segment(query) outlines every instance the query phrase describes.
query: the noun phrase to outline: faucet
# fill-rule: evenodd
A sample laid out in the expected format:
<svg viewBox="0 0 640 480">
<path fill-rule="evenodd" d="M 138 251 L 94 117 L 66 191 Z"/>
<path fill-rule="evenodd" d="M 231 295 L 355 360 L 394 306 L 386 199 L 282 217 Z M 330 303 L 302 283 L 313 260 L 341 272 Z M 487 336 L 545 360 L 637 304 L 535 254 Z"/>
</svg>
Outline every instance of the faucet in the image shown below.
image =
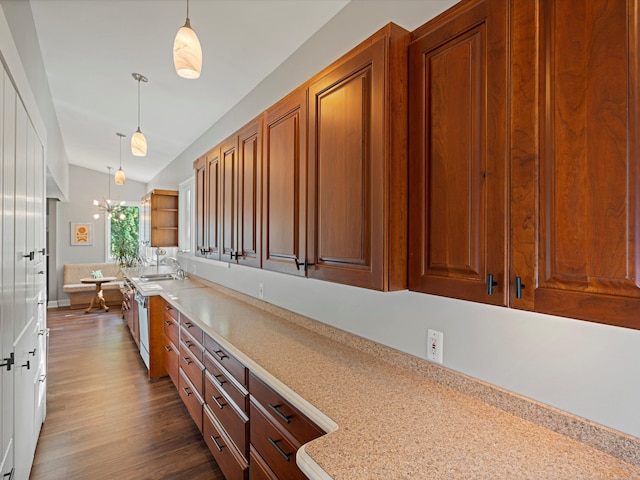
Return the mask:
<svg viewBox="0 0 640 480">
<path fill-rule="evenodd" d="M 163 255 L 166 255 L 166 250 L 163 249 L 159 247 L 155 249 L 156 259 L 156 271 L 159 272 L 159 267 L 161 263 L 160 257 Z"/>
<path fill-rule="evenodd" d="M 181 267 L 180 262 L 174 257 L 166 257 L 162 260 L 164 261 L 165 265 L 167 260 L 171 260 L 173 264 L 176 269 L 176 274 L 179 279 L 183 279 L 184 277 L 184 271 Z"/>
</svg>

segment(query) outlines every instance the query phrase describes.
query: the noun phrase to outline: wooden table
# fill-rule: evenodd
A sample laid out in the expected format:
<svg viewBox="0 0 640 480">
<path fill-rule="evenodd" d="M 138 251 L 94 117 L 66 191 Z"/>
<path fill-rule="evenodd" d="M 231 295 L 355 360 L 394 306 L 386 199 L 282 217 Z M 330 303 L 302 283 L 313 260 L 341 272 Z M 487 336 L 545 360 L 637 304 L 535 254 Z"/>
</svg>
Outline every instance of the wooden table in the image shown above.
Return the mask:
<svg viewBox="0 0 640 480">
<path fill-rule="evenodd" d="M 81 283 L 95 284 L 96 288 L 95 293 L 95 297 L 91 299 L 90 305 L 85 311 L 85 313 L 89 313 L 94 307 L 94 301 L 96 305 L 96 308 L 103 309 L 107 312 L 109 311 L 109 307 L 107 306 L 103 295 L 102 288 L 102 284 L 104 283 L 116 281 L 116 277 L 102 277 L 98 278 L 86 278 L 80 279 Z"/>
</svg>

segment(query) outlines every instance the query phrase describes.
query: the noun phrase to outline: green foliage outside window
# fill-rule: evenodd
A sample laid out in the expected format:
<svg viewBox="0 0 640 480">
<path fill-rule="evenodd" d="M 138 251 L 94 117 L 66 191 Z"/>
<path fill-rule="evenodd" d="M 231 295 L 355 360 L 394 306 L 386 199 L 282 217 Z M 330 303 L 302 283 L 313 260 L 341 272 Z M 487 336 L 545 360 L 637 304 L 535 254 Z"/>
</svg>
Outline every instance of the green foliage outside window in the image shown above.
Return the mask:
<svg viewBox="0 0 640 480">
<path fill-rule="evenodd" d="M 128 267 L 138 265 L 140 261 L 139 250 L 139 208 L 136 206 L 116 206 L 113 210 L 112 217 L 110 220 L 111 236 L 110 251 L 111 255 L 120 266 Z"/>
</svg>

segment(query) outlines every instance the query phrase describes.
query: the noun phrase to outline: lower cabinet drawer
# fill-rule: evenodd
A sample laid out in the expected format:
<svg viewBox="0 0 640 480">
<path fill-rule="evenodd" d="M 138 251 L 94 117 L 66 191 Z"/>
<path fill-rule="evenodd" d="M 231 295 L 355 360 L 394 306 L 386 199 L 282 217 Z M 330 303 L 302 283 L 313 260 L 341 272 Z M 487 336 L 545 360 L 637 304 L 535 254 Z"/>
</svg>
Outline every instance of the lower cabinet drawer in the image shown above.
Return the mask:
<svg viewBox="0 0 640 480">
<path fill-rule="evenodd" d="M 296 465 L 296 453 L 299 446 L 291 436 L 285 433 L 278 427 L 269 421 L 258 405 L 251 401 L 250 404 L 250 436 L 251 444 L 276 476 L 281 479 L 294 480 L 304 480 L 307 478 Z"/>
<path fill-rule="evenodd" d="M 252 446 L 250 449 L 250 480 L 279 480 L 277 476 L 273 472 L 266 463 L 255 450 Z"/>
<path fill-rule="evenodd" d="M 163 348 L 163 364 L 171 379 L 176 387 L 179 388 L 179 352 L 177 348 L 165 334 Z"/>
<path fill-rule="evenodd" d="M 203 409 L 203 437 L 211 452 L 224 475 L 226 480 L 247 480 L 249 476 L 249 466 L 245 459 L 241 456 L 224 430 L 212 414 L 208 406 L 205 405 Z"/>
<path fill-rule="evenodd" d="M 204 375 L 204 365 L 200 363 L 190 350 L 181 342 L 180 345 L 180 368 L 188 377 L 201 397 L 204 391 L 203 379 Z"/>
<path fill-rule="evenodd" d="M 239 411 L 239 409 L 227 395 L 222 393 L 220 388 L 216 385 L 209 373 L 205 373 L 205 392 L 204 399 L 209 408 L 231 438 L 242 455 L 248 459 L 249 418 L 244 413 Z"/>
<path fill-rule="evenodd" d="M 202 433 L 203 428 L 203 405 L 204 403 L 202 398 L 182 370 L 179 371 L 179 386 L 178 391 L 192 418 Z"/>
</svg>

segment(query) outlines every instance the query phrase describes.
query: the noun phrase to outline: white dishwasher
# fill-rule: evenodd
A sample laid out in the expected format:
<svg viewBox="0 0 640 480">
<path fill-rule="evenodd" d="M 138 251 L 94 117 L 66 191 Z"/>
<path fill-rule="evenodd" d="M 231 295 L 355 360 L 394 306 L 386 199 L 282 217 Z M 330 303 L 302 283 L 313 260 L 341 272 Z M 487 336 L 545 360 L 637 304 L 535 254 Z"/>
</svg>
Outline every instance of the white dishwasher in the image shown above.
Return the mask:
<svg viewBox="0 0 640 480">
<path fill-rule="evenodd" d="M 149 345 L 149 329 L 148 306 L 148 296 L 145 296 L 136 290 L 135 299 L 138 305 L 139 332 L 140 334 L 140 354 L 148 370 L 150 362 Z"/>
</svg>

